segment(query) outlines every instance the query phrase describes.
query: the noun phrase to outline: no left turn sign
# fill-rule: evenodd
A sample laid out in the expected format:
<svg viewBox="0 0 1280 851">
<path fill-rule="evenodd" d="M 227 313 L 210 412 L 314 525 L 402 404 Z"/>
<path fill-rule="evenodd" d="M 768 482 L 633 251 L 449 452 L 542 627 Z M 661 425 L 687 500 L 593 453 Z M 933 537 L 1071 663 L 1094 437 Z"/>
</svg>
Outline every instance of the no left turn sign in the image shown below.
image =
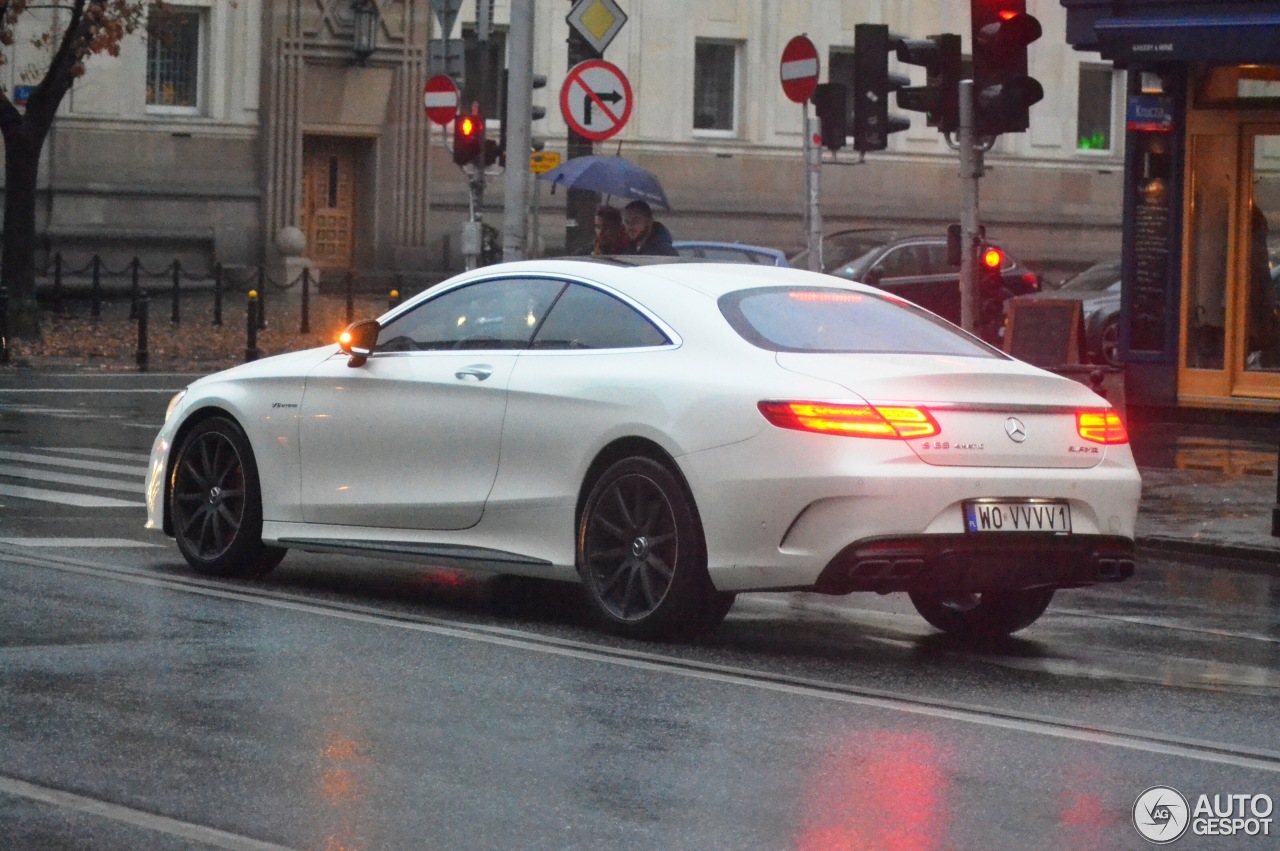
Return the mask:
<svg viewBox="0 0 1280 851">
<path fill-rule="evenodd" d="M 626 77 L 620 69 L 606 61 L 592 59 L 575 65 L 568 73 L 559 95 L 562 113 L 570 128 L 580 135 L 594 141 L 602 141 L 618 133 L 626 123 L 631 113 L 633 101 L 631 88 Z"/>
</svg>

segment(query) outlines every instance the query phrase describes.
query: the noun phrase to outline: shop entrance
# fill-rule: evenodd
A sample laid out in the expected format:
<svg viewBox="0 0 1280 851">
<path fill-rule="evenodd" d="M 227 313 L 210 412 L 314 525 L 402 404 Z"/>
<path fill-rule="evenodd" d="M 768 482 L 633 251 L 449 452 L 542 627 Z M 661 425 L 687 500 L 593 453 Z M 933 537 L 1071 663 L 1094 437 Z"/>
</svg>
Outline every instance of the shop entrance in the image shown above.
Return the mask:
<svg viewBox="0 0 1280 851">
<path fill-rule="evenodd" d="M 1198 95 L 1210 108 L 1190 110 L 1188 128 L 1181 350 L 1178 391 L 1182 401 L 1280 399 L 1280 274 L 1280 229 L 1280 109 L 1251 109 L 1250 99 L 1238 96 L 1245 80 L 1237 79 L 1233 88 L 1234 104 L 1222 103 L 1223 80 L 1217 80 L 1218 100 L 1211 97 L 1215 90 L 1203 87 Z"/>
<path fill-rule="evenodd" d="M 355 233 L 357 146 L 355 139 L 307 136 L 304 142 L 303 172 L 304 186 L 301 221 L 309 258 L 318 269 L 347 269 L 353 265 Z"/>
</svg>

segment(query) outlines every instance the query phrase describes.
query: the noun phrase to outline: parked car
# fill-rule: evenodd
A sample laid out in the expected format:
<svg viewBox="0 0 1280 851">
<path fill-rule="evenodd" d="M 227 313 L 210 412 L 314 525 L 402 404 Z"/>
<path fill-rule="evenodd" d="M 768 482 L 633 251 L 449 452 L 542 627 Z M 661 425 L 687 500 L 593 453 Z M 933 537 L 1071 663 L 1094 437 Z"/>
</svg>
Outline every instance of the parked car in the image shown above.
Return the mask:
<svg viewBox="0 0 1280 851">
<path fill-rule="evenodd" d="M 988 639 L 1022 629 L 1041 616 L 1056 591 L 1130 577 L 1140 482 L 1123 424 L 1110 404 L 1081 384 L 1017 361 L 934 316 L 875 288 L 805 271 L 754 265 L 691 263 L 659 256 L 503 263 L 460 274 L 376 318 L 352 324 L 338 344 L 267 358 L 199 379 L 173 398 L 152 449 L 147 486 L 147 526 L 175 537 L 182 556 L 200 574 L 251 578 L 275 567 L 289 549 L 373 554 L 580 583 L 600 623 L 624 635 L 658 638 L 720 623 L 739 592 L 804 589 L 825 594 L 906 592 L 926 621 L 956 635 Z"/>
<path fill-rule="evenodd" d="M 697 241 L 677 241 L 673 245 L 681 257 L 719 262 L 750 263 L 786 267 L 790 265 L 783 251 L 769 247 L 736 243 Z"/>
<path fill-rule="evenodd" d="M 1117 258 L 1100 261 L 1066 280 L 1056 289 L 1020 296 L 1018 300 L 1031 299 L 1076 300 L 1081 302 L 1084 322 L 1087 359 L 1093 363 L 1117 366 L 1121 364 L 1119 345 L 1121 286 L 1121 261 Z"/>
<path fill-rule="evenodd" d="M 913 302 L 956 324 L 961 322 L 961 304 L 958 267 L 947 263 L 946 235 L 902 235 L 892 229 L 860 228 L 836 232 L 823 237 L 823 269 L 829 274 L 875 286 Z M 1039 276 L 1027 269 L 997 244 L 988 243 L 1000 253 L 993 268 L 980 267 L 980 299 L 976 331 L 986 341 L 998 344 L 1003 325 L 1004 303 L 1008 298 L 1038 291 L 1041 286 Z M 808 268 L 808 253 L 807 249 L 789 258 L 793 268 Z"/>
</svg>

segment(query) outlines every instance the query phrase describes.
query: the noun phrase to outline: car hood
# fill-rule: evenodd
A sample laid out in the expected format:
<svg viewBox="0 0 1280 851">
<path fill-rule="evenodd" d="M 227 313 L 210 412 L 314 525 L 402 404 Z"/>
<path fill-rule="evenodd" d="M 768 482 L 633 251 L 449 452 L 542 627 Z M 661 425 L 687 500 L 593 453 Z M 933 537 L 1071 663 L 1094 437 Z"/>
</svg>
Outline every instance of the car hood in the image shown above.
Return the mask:
<svg viewBox="0 0 1280 851">
<path fill-rule="evenodd" d="M 328 358 L 340 353 L 338 345 L 327 345 L 320 347 L 281 354 L 245 363 L 204 377 L 192 383 L 193 387 L 201 384 L 246 379 L 304 377 L 314 368 Z"/>
<path fill-rule="evenodd" d="M 1080 383 L 1013 360 L 942 356 L 778 353 L 778 365 L 790 371 L 835 382 L 867 402 L 913 404 L 926 408 L 942 428 L 937 436 L 907 441 L 922 461 L 933 465 L 1058 468 L 1085 468 L 1097 465 L 1106 455 L 1106 446 L 1086 442 L 1077 434 L 1076 410 L 1110 408 L 1105 400 Z M 1008 431 L 1020 432 L 1024 439 L 1017 442 Z"/>
</svg>

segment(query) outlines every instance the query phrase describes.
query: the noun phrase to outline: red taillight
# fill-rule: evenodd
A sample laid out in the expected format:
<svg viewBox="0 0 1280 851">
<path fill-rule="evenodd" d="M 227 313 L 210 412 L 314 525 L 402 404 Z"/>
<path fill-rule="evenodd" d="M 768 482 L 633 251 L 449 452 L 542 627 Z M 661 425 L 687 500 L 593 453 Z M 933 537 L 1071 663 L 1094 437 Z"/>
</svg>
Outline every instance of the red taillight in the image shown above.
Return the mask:
<svg viewBox="0 0 1280 851">
<path fill-rule="evenodd" d="M 1039 291 L 1041 288 L 1041 283 L 1039 278 L 1036 274 L 1029 272 L 1024 272 L 1021 277 L 1022 281 L 1029 289 Z"/>
<path fill-rule="evenodd" d="M 1076 412 L 1077 430 L 1080 437 L 1091 442 L 1106 444 L 1120 444 L 1129 442 L 1127 430 L 1120 417 L 1114 410 L 1086 410 Z"/>
<path fill-rule="evenodd" d="M 892 439 L 912 439 L 932 436 L 941 432 L 939 426 L 926 409 L 908 406 L 847 405 L 807 401 L 766 401 L 758 403 L 759 410 L 772 425 L 783 428 L 849 436 Z"/>
</svg>

